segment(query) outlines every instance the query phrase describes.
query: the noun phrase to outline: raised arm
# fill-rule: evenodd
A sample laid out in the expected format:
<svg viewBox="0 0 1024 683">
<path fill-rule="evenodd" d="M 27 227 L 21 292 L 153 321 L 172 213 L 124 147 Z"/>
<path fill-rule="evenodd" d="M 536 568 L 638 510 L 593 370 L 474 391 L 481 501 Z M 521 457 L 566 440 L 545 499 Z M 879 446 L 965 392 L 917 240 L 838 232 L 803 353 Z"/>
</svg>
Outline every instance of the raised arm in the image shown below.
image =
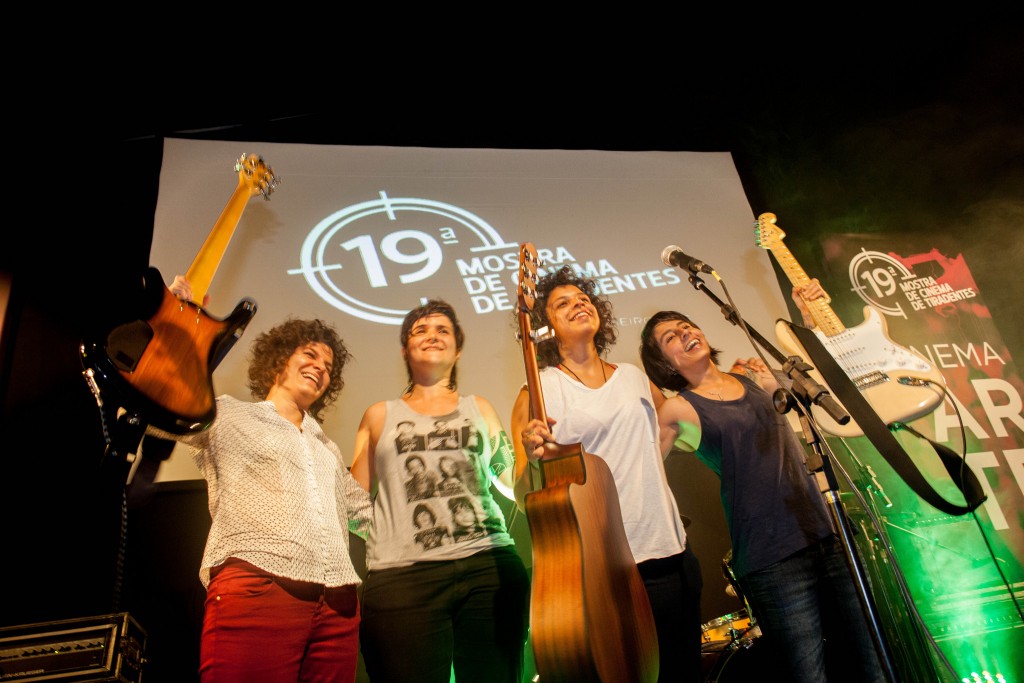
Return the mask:
<svg viewBox="0 0 1024 683">
<path fill-rule="evenodd" d="M 807 304 L 809 302 L 824 297 L 826 304 L 832 301 L 821 285 L 817 278 L 813 278 L 801 287 L 794 286 L 791 293 L 791 297 L 794 302 L 801 313 L 804 327 L 813 328 L 815 324 Z"/>
<path fill-rule="evenodd" d="M 653 381 L 649 380 L 650 388 L 655 409 L 658 411 L 666 399 L 664 392 L 655 385 Z"/>
<path fill-rule="evenodd" d="M 689 452 L 695 452 L 699 445 L 701 432 L 699 418 L 691 404 L 680 396 L 673 396 L 665 399 L 657 411 L 659 426 L 659 443 L 663 458 L 667 455 L 674 445 L 679 449 Z"/>
<path fill-rule="evenodd" d="M 730 370 L 730 372 L 738 374 L 743 374 L 760 385 L 766 391 L 770 394 L 780 387 L 778 378 L 771 370 L 760 358 L 754 357 L 746 359 L 737 359 Z"/>
</svg>

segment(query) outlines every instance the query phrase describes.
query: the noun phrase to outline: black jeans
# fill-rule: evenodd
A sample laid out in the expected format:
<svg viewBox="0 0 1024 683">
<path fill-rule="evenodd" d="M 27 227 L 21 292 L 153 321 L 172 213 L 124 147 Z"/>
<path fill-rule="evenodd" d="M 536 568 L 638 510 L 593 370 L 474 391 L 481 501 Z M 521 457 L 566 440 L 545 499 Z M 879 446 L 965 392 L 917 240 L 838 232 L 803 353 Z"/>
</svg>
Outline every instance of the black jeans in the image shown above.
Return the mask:
<svg viewBox="0 0 1024 683">
<path fill-rule="evenodd" d="M 449 683 L 453 666 L 458 683 L 521 683 L 524 663 L 523 653 L 528 631 L 530 581 L 522 561 L 513 546 L 482 551 L 463 559 L 432 562 L 419 562 L 409 567 L 370 571 L 363 586 L 362 601 L 361 647 L 367 674 L 374 683 Z"/>
<path fill-rule="evenodd" d="M 649 560 L 639 563 L 638 568 L 646 588 L 656 624 L 660 657 L 659 682 L 664 683 L 691 682 L 700 683 L 703 678 L 701 667 L 701 602 L 702 578 L 699 560 L 688 548 L 684 553 L 668 557 Z"/>
</svg>

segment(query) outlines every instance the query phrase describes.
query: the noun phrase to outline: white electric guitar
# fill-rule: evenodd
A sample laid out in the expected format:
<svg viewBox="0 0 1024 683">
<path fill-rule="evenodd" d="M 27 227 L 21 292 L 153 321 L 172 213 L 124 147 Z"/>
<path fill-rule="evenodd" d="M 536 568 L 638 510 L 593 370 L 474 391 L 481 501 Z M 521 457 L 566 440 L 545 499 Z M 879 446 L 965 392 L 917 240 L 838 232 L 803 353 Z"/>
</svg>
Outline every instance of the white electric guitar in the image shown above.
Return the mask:
<svg viewBox="0 0 1024 683">
<path fill-rule="evenodd" d="M 944 377 L 926 358 L 896 343 L 889 338 L 884 317 L 872 306 L 864 306 L 864 322 L 853 328 L 847 329 L 833 311 L 828 298 L 820 298 L 807 303 L 819 339 L 884 423 L 908 422 L 928 414 L 936 409 L 943 397 L 941 389 L 931 384 L 945 385 Z M 786 234 L 776 226 L 776 216 L 771 213 L 762 213 L 755 228 L 757 245 L 771 251 L 794 286 L 804 286 L 811 280 L 782 241 Z M 840 425 L 818 406 L 811 406 L 812 415 L 822 430 L 839 437 L 854 437 L 864 435 L 862 430 L 852 418 L 846 425 Z M 810 360 L 808 355 L 785 321 L 779 321 L 776 326 L 777 337 L 788 352 Z M 817 382 L 827 385 L 816 370 L 811 372 Z"/>
</svg>

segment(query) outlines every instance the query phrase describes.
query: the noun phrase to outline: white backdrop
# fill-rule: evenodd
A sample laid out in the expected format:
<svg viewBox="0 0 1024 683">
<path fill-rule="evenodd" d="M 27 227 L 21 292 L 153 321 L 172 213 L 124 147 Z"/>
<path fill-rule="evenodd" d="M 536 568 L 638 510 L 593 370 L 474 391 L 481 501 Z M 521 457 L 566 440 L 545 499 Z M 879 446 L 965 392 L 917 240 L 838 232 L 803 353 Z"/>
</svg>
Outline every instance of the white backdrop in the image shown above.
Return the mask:
<svg viewBox="0 0 1024 683">
<path fill-rule="evenodd" d="M 755 215 L 771 208 L 751 209 L 729 153 L 461 149 L 340 146 L 168 139 L 165 143 L 150 262 L 168 281 L 188 268 L 239 183 L 233 164 L 243 154 L 260 154 L 283 182 L 267 200 L 250 198 L 210 286 L 209 314 L 224 318 L 244 296 L 256 300 L 259 309 L 246 332 L 213 374 L 215 391 L 249 399 L 245 383 L 249 346 L 256 335 L 290 316 L 322 318 L 334 322 L 354 356 L 344 372 L 346 386 L 323 425 L 350 461 L 355 433 L 364 409 L 375 401 L 399 396 L 407 382 L 398 339 L 400 317 L 426 297 L 442 297 L 455 306 L 467 335 L 459 369 L 459 390 L 488 397 L 508 424 L 512 403 L 525 375 L 515 331 L 516 275 L 520 242 L 533 242 L 551 267 L 574 263 L 597 276 L 619 319 L 619 338 L 608 359 L 638 364 L 639 333 L 647 317 L 663 308 L 679 309 L 694 318 L 723 352 L 723 365 L 755 353 L 739 329 L 725 321 L 717 305 L 687 282 L 687 273 L 660 261 L 663 248 L 672 244 L 715 267 L 745 320 L 772 341 L 775 320 L 788 314 L 766 252 L 754 243 Z M 201 477 L 181 446 L 161 468 L 158 481 Z M 728 301 L 720 282 L 705 274 L 709 289 Z"/>
</svg>

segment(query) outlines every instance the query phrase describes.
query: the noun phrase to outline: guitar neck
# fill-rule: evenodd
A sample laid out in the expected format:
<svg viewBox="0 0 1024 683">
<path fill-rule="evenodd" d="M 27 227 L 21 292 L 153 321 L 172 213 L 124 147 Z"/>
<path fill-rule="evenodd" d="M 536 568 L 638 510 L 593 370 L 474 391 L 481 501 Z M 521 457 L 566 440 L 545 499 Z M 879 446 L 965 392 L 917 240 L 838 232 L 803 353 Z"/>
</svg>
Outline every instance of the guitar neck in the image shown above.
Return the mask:
<svg viewBox="0 0 1024 683">
<path fill-rule="evenodd" d="M 547 419 L 542 392 L 536 355 L 536 348 L 533 340 L 529 312 L 521 309 L 518 313 L 520 331 L 522 338 L 522 348 L 531 412 L 532 417 L 547 423 Z"/>
<path fill-rule="evenodd" d="M 843 332 L 846 328 L 824 298 L 820 298 L 812 301 L 806 302 L 811 316 L 816 326 L 827 336 L 831 337 Z M 788 248 L 783 243 L 779 242 L 770 247 L 781 267 L 793 285 L 799 287 L 806 286 L 810 279 Z"/>
<path fill-rule="evenodd" d="M 241 182 L 233 193 L 198 254 L 185 274 L 192 288 L 194 303 L 201 304 L 210 287 L 212 280 L 251 195 L 250 189 Z"/>
</svg>

